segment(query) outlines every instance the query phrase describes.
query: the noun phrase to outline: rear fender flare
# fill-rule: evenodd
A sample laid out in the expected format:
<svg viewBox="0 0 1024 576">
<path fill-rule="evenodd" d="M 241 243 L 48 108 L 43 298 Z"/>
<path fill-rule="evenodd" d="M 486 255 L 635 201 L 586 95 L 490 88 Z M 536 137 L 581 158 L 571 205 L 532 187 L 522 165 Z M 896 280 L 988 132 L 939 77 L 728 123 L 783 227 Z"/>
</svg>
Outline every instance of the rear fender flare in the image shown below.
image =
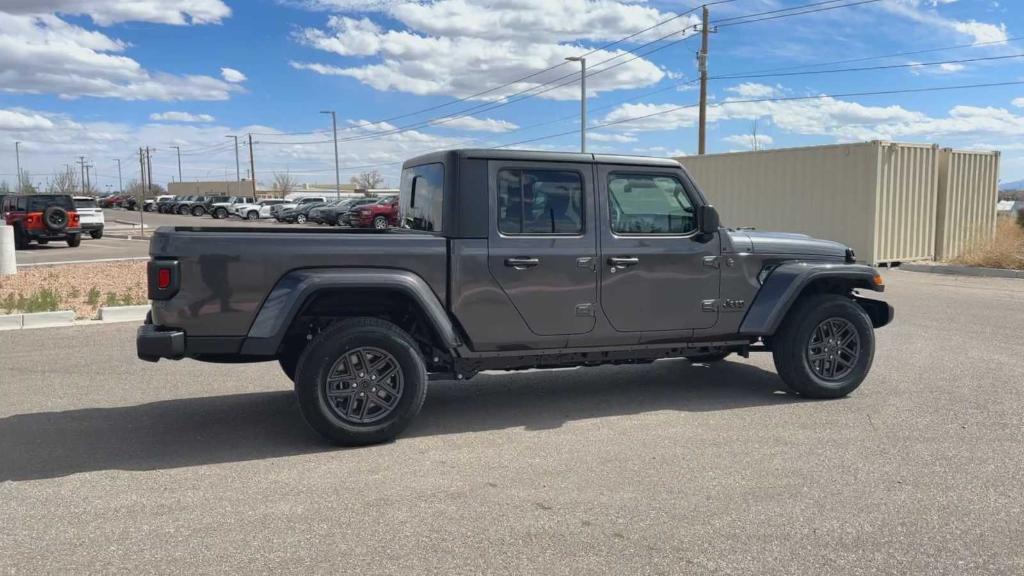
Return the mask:
<svg viewBox="0 0 1024 576">
<path fill-rule="evenodd" d="M 247 335 L 241 354 L 275 355 L 291 323 L 306 303 L 320 291 L 335 289 L 382 289 L 398 291 L 413 299 L 421 309 L 442 342 L 453 349 L 461 344 L 444 307 L 425 281 L 414 273 L 402 270 L 362 268 L 346 268 L 342 269 L 310 269 L 290 272 L 280 279 L 265 300 Z"/>
<path fill-rule="evenodd" d="M 753 336 L 769 336 L 774 334 L 787 314 L 806 287 L 819 280 L 839 280 L 853 288 L 858 288 L 882 292 L 885 286 L 875 285 L 876 269 L 866 265 L 828 262 L 789 262 L 777 266 L 768 276 L 762 285 L 741 324 L 740 329 L 741 334 Z"/>
</svg>

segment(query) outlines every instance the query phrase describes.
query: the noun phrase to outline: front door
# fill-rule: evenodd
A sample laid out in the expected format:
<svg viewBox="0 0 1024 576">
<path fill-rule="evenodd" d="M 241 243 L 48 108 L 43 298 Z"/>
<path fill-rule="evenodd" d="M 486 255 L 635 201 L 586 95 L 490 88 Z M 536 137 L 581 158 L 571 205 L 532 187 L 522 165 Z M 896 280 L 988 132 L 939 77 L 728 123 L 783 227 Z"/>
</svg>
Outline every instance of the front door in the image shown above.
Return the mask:
<svg viewBox="0 0 1024 576">
<path fill-rule="evenodd" d="M 536 335 L 565 335 L 588 333 L 594 328 L 597 302 L 597 234 L 593 225 L 594 201 L 593 166 L 588 164 L 490 161 L 489 166 L 490 221 L 489 230 L 489 271 L 515 307 L 530 330 Z"/>
<path fill-rule="evenodd" d="M 706 237 L 698 233 L 695 207 L 699 204 L 696 189 L 680 172 L 661 168 L 601 165 L 596 172 L 600 190 L 599 199 L 606 225 L 601 225 L 601 306 L 610 323 L 616 330 L 624 332 L 665 331 L 711 328 L 718 320 L 720 238 L 718 233 Z"/>
</svg>

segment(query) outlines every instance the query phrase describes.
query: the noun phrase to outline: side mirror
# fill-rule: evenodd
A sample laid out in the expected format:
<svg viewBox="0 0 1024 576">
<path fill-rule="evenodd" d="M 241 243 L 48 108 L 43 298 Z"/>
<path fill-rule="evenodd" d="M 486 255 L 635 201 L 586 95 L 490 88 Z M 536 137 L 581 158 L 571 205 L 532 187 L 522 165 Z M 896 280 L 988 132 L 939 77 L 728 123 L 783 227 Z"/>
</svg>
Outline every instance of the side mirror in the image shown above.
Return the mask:
<svg viewBox="0 0 1024 576">
<path fill-rule="evenodd" d="M 720 226 L 719 214 L 713 205 L 704 205 L 699 207 L 698 214 L 698 224 L 700 232 L 707 235 L 713 234 L 717 232 Z"/>
</svg>

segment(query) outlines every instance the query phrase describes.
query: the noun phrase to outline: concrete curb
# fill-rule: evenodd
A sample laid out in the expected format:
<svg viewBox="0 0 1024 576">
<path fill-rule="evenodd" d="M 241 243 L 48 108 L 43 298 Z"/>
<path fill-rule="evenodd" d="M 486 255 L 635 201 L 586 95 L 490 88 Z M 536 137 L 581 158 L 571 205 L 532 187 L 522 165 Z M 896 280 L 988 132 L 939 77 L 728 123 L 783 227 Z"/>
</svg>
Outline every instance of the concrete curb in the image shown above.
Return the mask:
<svg viewBox="0 0 1024 576">
<path fill-rule="evenodd" d="M 24 314 L 0 315 L 0 331 L 8 331 L 13 330 L 64 327 L 125 322 L 143 322 L 150 309 L 150 305 L 141 305 L 138 306 L 100 307 L 99 320 L 85 320 L 75 321 L 75 311 L 62 311 Z"/>
<path fill-rule="evenodd" d="M 101 307 L 99 311 L 99 320 L 106 323 L 115 322 L 144 321 L 150 309 L 150 305 L 138 305 L 135 306 Z"/>
<path fill-rule="evenodd" d="M 74 311 L 58 311 L 54 312 L 31 313 L 22 315 L 23 323 L 22 328 L 26 329 L 70 326 L 74 325 L 75 315 Z"/>
<path fill-rule="evenodd" d="M 1024 279 L 1024 271 L 953 265 L 935 265 L 904 263 L 898 269 L 906 271 L 950 275 L 981 277 Z"/>
</svg>

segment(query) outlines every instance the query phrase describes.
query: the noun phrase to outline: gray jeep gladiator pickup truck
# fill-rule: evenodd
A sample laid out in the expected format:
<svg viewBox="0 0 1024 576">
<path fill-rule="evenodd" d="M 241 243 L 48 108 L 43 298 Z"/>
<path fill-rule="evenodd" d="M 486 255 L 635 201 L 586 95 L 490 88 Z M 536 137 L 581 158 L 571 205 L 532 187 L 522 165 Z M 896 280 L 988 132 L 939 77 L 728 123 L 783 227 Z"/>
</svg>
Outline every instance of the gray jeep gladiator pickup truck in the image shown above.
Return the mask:
<svg viewBox="0 0 1024 576">
<path fill-rule="evenodd" d="M 386 230 L 173 227 L 158 229 L 152 238 L 148 277 L 152 313 L 137 335 L 137 355 L 144 360 L 191 358 L 211 362 L 256 362 L 276 359 L 294 383 L 302 413 L 312 428 L 332 442 L 348 445 L 376 443 L 396 437 L 422 408 L 429 379 L 468 379 L 480 371 L 643 363 L 674 356 L 707 363 L 755 351 L 771 352 L 781 380 L 796 393 L 812 398 L 837 398 L 852 392 L 865 379 L 874 358 L 874 329 L 890 323 L 894 313 L 887 303 L 862 297 L 860 291 L 883 292 L 883 280 L 872 267 L 856 263 L 853 251 L 840 244 L 799 235 L 724 229 L 715 210 L 679 163 L 667 159 L 566 153 L 455 149 L 426 155 L 405 162 L 400 189 L 400 226 Z"/>
</svg>

